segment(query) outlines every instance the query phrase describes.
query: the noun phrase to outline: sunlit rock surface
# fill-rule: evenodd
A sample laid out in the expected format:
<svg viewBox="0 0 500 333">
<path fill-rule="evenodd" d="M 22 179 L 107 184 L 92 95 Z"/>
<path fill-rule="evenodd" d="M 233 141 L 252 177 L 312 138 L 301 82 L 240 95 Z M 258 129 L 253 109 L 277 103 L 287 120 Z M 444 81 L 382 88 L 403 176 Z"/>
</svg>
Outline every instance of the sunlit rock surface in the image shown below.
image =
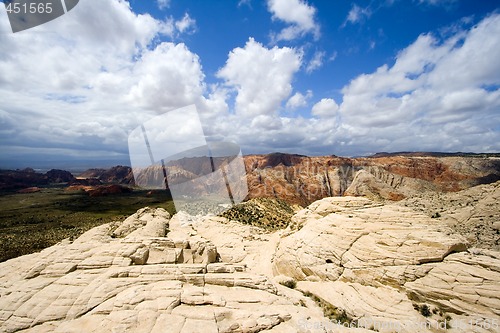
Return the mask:
<svg viewBox="0 0 500 333">
<path fill-rule="evenodd" d="M 68 240 L 37 253 L 9 260 L 0 264 L 0 332 L 7 332 L 364 332 L 438 332 L 442 328 L 450 332 L 497 332 L 500 324 L 500 252 L 492 250 L 473 248 L 469 240 L 441 220 L 402 204 L 388 205 L 358 197 L 330 197 L 315 202 L 294 214 L 287 228 L 275 231 L 213 215 L 195 217 L 181 211 L 172 217 L 162 209 L 144 208 L 123 221 L 107 224 L 93 229 L 72 242 Z"/>
</svg>

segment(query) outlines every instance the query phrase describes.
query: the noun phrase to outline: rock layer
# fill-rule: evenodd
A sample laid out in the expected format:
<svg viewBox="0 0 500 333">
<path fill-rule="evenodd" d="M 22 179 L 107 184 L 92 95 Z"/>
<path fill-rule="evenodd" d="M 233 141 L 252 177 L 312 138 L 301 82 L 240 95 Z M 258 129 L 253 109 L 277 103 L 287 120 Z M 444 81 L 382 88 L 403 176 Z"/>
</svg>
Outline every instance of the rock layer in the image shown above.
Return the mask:
<svg viewBox="0 0 500 333">
<path fill-rule="evenodd" d="M 272 231 L 214 215 L 194 216 L 180 212 L 171 217 L 165 210 L 144 208 L 125 220 L 94 228 L 73 242 L 66 241 L 37 253 L 0 263 L 0 332 L 9 332 L 314 332 L 438 332 L 447 328 L 449 332 L 497 332 L 500 324 L 500 252 L 471 247 L 466 239 L 438 219 L 403 205 L 387 205 L 364 198 L 352 197 L 332 197 L 320 200 L 297 212 L 286 229 Z"/>
<path fill-rule="evenodd" d="M 412 208 L 436 219 L 456 232 L 464 236 L 473 246 L 500 251 L 500 182 L 487 185 L 479 185 L 463 191 L 452 193 L 432 193 L 420 194 L 404 200 L 398 203 L 399 205 Z"/>
<path fill-rule="evenodd" d="M 278 327 L 280 332 L 300 332 L 296 328 L 309 322 L 327 324 L 318 308 L 297 306 L 304 297 L 298 292 L 286 297 L 277 291 L 286 288 L 274 285 L 266 276 L 247 272 L 245 264 L 215 262 L 218 258 L 217 251 L 212 242 L 196 234 L 186 217 L 181 212 L 171 219 L 165 210 L 144 208 L 123 222 L 105 225 L 92 229 L 73 242 L 66 241 L 37 253 L 13 259 L 0 264 L 0 332 L 30 331 L 34 332 L 257 332 Z"/>
<path fill-rule="evenodd" d="M 345 197 L 341 198 L 326 198 L 316 202 L 296 214 L 292 219 L 294 223 L 280 241 L 273 259 L 273 270 L 275 274 L 290 276 L 299 281 L 297 288 L 314 294 L 334 307 L 342 309 L 360 325 L 365 327 L 378 326 L 388 331 L 411 332 L 436 331 L 446 321 L 451 329 L 474 332 L 497 331 L 500 315 L 500 252 L 469 248 L 467 240 L 438 220 L 403 206 L 377 204 L 365 198 Z M 463 329 L 463 324 L 477 322 Z"/>
<path fill-rule="evenodd" d="M 438 156 L 411 154 L 380 155 L 366 158 L 346 158 L 333 156 L 311 157 L 276 153 L 267 155 L 253 155 L 245 156 L 245 160 L 250 198 L 263 196 L 280 198 L 292 203 L 307 205 L 324 197 L 348 195 L 365 196 L 375 200 L 398 200 L 424 192 L 445 192 L 462 190 L 480 184 L 491 183 L 500 180 L 500 159 L 496 155 L 480 157 L 462 156 Z"/>
</svg>

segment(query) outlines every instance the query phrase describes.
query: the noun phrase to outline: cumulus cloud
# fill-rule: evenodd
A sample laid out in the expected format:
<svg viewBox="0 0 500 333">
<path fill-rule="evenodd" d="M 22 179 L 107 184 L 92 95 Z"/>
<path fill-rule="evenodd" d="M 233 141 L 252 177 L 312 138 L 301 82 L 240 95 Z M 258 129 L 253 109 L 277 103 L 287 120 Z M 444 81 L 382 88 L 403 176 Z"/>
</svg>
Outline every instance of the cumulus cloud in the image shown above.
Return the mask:
<svg viewBox="0 0 500 333">
<path fill-rule="evenodd" d="M 303 36 L 307 34 L 311 33 L 315 39 L 318 39 L 320 35 L 320 26 L 315 20 L 316 8 L 310 5 L 306 2 L 302 0 L 267 0 L 268 9 L 272 14 L 273 19 L 282 21 L 290 25 L 274 36 L 274 40 L 292 40 Z"/>
<path fill-rule="evenodd" d="M 188 13 L 185 13 L 185 14 L 182 19 L 179 20 L 175 22 L 175 26 L 179 32 L 181 34 L 186 32 L 193 33 L 196 27 L 196 20 L 190 17 Z"/>
<path fill-rule="evenodd" d="M 334 99 L 328 98 L 324 98 L 319 102 L 314 105 L 311 111 L 311 113 L 315 116 L 322 118 L 331 118 L 336 116 L 339 108 L 338 104 L 336 103 Z"/>
<path fill-rule="evenodd" d="M 302 61 L 302 53 L 292 48 L 284 47 L 280 48 L 276 46 L 270 49 L 250 38 L 243 48 L 239 47 L 230 52 L 226 64 L 218 71 L 217 76 L 225 81 L 226 85 L 236 90 L 235 110 L 237 114 L 245 117 L 276 113 L 279 109 L 282 101 L 288 97 L 292 91 L 292 77 L 300 68 Z"/>
<path fill-rule="evenodd" d="M 184 44 L 165 43 L 159 45 L 153 50 L 144 54 L 140 60 L 136 63 L 130 74 L 133 78 L 138 78 L 138 82 L 134 83 L 131 87 L 127 96 L 130 103 L 138 107 L 152 110 L 160 112 L 192 104 L 204 93 L 204 76 L 198 56 L 189 51 Z"/>
<path fill-rule="evenodd" d="M 352 132 L 365 133 L 371 136 L 387 140 L 386 150 L 417 149 L 496 151 L 500 150 L 498 128 L 500 121 L 498 113 L 500 106 L 500 63 L 491 60 L 500 58 L 500 43 L 496 37 L 500 32 L 500 15 L 491 15 L 467 32 L 460 32 L 445 40 L 440 40 L 429 34 L 420 35 L 417 40 L 397 55 L 394 65 L 390 67 L 386 65 L 379 67 L 376 72 L 359 76 L 343 89 L 343 101 L 339 110 L 345 125 L 350 126 Z M 352 145 L 357 144 L 367 138 L 353 138 Z M 481 132 L 485 136 L 480 139 Z"/>
<path fill-rule="evenodd" d="M 174 17 L 170 16 L 161 23 L 159 32 L 172 38 L 176 38 L 180 35 L 185 34 L 192 34 L 196 32 L 196 20 L 190 17 L 189 13 L 185 13 L 181 19 L 175 19 Z"/>
<path fill-rule="evenodd" d="M 198 57 L 187 49 L 185 45 L 166 42 L 158 43 L 156 38 L 165 33 L 168 22 L 154 19 L 149 15 L 134 14 L 127 1 L 101 0 L 99 12 L 88 2 L 82 2 L 76 10 L 69 12 L 70 18 L 56 20 L 21 33 L 11 34 L 4 11 L 0 12 L 0 43 L 4 46 L 0 50 L 0 100 L 0 123 L 7 128 L 0 130 L 0 139 L 3 151 L 9 151 L 9 156 L 14 160 L 28 150 L 33 158 L 33 149 L 48 160 L 64 151 L 66 156 L 88 158 L 94 152 L 98 156 L 126 161 L 128 157 L 126 142 L 129 131 L 158 112 L 194 103 L 202 110 L 224 111 L 226 106 L 220 92 L 216 93 L 204 86 L 204 77 Z M 179 33 L 189 31 L 190 16 L 185 16 L 174 29 Z"/>
<path fill-rule="evenodd" d="M 308 90 L 306 94 L 305 95 L 301 94 L 303 93 L 297 92 L 288 100 L 286 104 L 286 108 L 289 109 L 293 110 L 301 107 L 305 107 L 307 105 L 307 101 L 313 96 L 312 90 Z"/>
</svg>

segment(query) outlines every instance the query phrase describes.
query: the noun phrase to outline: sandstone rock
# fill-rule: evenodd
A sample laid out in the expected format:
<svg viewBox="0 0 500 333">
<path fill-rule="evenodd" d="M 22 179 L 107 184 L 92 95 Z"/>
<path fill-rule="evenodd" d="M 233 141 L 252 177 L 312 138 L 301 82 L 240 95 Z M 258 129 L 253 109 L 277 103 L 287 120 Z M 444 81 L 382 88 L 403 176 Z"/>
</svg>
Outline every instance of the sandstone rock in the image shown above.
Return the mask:
<svg viewBox="0 0 500 333">
<path fill-rule="evenodd" d="M 399 187 L 403 182 L 404 177 L 392 175 L 392 179 L 387 183 L 379 178 L 375 175 L 365 170 L 360 170 L 355 175 L 350 186 L 345 190 L 344 195 L 349 196 L 364 196 L 371 199 L 380 201 L 386 199 L 394 201 L 398 201 L 406 197 L 404 194 L 392 186 Z M 371 170 L 373 173 L 373 168 Z"/>
<path fill-rule="evenodd" d="M 458 314 L 479 314 L 488 317 L 500 316 L 500 297 L 498 289 L 500 285 L 500 254 L 495 253 L 496 257 L 491 257 L 488 253 L 480 252 L 474 255 L 469 252 L 451 254 L 439 265 L 434 264 L 429 272 L 418 280 L 406 282 L 404 286 L 411 299 L 420 301 L 429 300 L 444 310 Z"/>
<path fill-rule="evenodd" d="M 92 229 L 73 242 L 65 242 L 46 249 L 39 253 L 13 259 L 0 264 L 0 332 L 28 331 L 33 332 L 114 332 L 118 331 L 137 332 L 195 332 L 199 331 L 230 332 L 255 332 L 272 329 L 292 320 L 296 322 L 304 318 L 311 321 L 324 322 L 318 311 L 296 306 L 294 302 L 285 297 L 277 295 L 276 288 L 268 277 L 258 274 L 244 272 L 246 264 L 213 263 L 217 257 L 217 250 L 211 242 L 198 235 L 188 236 L 184 240 L 158 236 L 158 228 L 147 227 L 153 222 L 163 221 L 163 226 L 168 226 L 168 217 L 162 209 L 143 209 L 118 225 L 116 234 L 122 237 L 111 237 L 108 224 Z M 175 264 L 149 263 L 148 253 L 166 251 L 180 251 Z M 174 225 L 172 231 L 178 236 L 184 233 L 184 227 Z M 191 260 L 186 260 L 188 252 Z"/>
<path fill-rule="evenodd" d="M 357 321 L 356 326 L 360 327 L 376 329 L 381 332 L 388 331 L 407 332 L 431 332 L 431 330 L 417 330 L 412 326 L 416 323 L 425 322 L 427 319 L 415 311 L 411 302 L 404 293 L 400 293 L 397 289 L 383 286 L 378 287 L 366 286 L 356 283 L 346 283 L 337 281 L 335 282 L 299 282 L 297 289 L 317 295 L 335 308 L 346 311 L 347 315 Z"/>
<path fill-rule="evenodd" d="M 169 218 L 170 220 L 170 215 L 166 210 L 159 208 L 155 210 L 148 207 L 140 209 L 140 210 L 126 219 L 117 229 L 113 231 L 113 236 L 118 237 L 124 237 L 135 231 L 135 236 L 141 236 L 161 237 L 165 236 Z"/>
<path fill-rule="evenodd" d="M 63 242 L 39 252 L 0 263 L 0 331 L 5 332 L 212 332 L 374 332 L 438 332 L 445 323 L 450 332 L 495 332 L 494 322 L 500 320 L 500 252 L 474 248 L 468 249 L 463 237 L 455 234 L 441 221 L 401 205 L 385 205 L 363 198 L 341 197 L 323 199 L 298 212 L 291 220 L 298 227 L 273 232 L 216 216 L 192 216 L 183 213 L 170 217 L 161 209 L 143 209 L 124 221 L 98 227 L 87 232 L 73 242 Z M 285 281 L 298 281 L 295 289 L 281 285 Z"/>
<path fill-rule="evenodd" d="M 378 205 L 365 199 L 345 197 L 341 199 L 330 198 L 317 201 L 296 215 L 303 219 L 301 229 L 284 234 L 275 253 L 273 268 L 275 274 L 283 274 L 298 280 L 297 288 L 308 293 L 330 307 L 343 311 L 359 325 L 384 331 L 413 332 L 435 332 L 446 320 L 451 330 L 464 331 L 463 324 L 477 320 L 477 324 L 467 326 L 467 331 L 480 332 L 486 327 L 489 332 L 497 330 L 490 324 L 499 320 L 500 296 L 497 291 L 500 287 L 500 252 L 475 249 L 467 250 L 465 239 L 437 220 L 407 208 L 394 205 Z M 428 308 L 429 314 L 422 316 L 424 306 Z M 316 282 L 309 282 L 314 277 Z"/>
<path fill-rule="evenodd" d="M 488 185 L 480 185 L 455 193 L 428 193 L 424 195 L 417 195 L 399 202 L 398 205 L 409 207 L 422 212 L 429 216 L 436 218 L 456 232 L 467 238 L 473 246 L 482 248 L 500 250 L 500 234 L 497 230 L 500 217 L 500 182 L 496 182 Z"/>
<path fill-rule="evenodd" d="M 142 265 L 146 264 L 147 261 L 149 256 L 149 249 L 144 246 L 143 247 L 139 247 L 134 253 L 130 255 L 130 258 L 134 264 L 138 265 Z"/>
<path fill-rule="evenodd" d="M 41 188 L 37 187 L 29 187 L 17 191 L 17 193 L 24 194 L 29 193 L 33 193 L 40 192 L 41 190 Z"/>
<path fill-rule="evenodd" d="M 496 182 L 500 179 L 500 159 L 494 155 L 485 157 L 449 156 L 430 154 L 383 154 L 367 158 L 345 158 L 333 156 L 311 157 L 276 153 L 267 155 L 253 155 L 245 156 L 245 163 L 249 188 L 249 197 L 277 197 L 291 203 L 297 203 L 304 206 L 325 197 L 348 195 L 365 195 L 376 200 L 400 200 L 423 192 L 442 191 L 446 192 L 462 190 L 480 184 Z"/>
<path fill-rule="evenodd" d="M 247 269 L 245 264 L 239 264 L 219 263 L 213 263 L 207 265 L 207 272 L 210 273 L 226 273 L 243 272 Z"/>
<path fill-rule="evenodd" d="M 342 198 L 328 209 L 324 208 L 327 198 L 317 202 L 308 209 L 313 212 L 318 211 L 322 214 L 332 211 L 337 211 L 321 218 L 308 221 L 300 230 L 282 239 L 275 254 L 273 268 L 276 273 L 290 276 L 302 281 L 312 274 L 322 279 L 334 281 L 340 278 L 347 269 L 346 274 L 355 274 L 359 270 L 391 266 L 414 266 L 429 262 L 442 261 L 449 253 L 466 250 L 466 241 L 462 237 L 447 235 L 441 231 L 434 221 L 426 216 L 417 214 L 413 211 L 395 206 L 375 206 L 362 198 L 347 198 Z M 375 279 L 383 279 L 384 277 L 375 275 Z M 374 274 L 378 271 L 374 269 Z"/>
</svg>

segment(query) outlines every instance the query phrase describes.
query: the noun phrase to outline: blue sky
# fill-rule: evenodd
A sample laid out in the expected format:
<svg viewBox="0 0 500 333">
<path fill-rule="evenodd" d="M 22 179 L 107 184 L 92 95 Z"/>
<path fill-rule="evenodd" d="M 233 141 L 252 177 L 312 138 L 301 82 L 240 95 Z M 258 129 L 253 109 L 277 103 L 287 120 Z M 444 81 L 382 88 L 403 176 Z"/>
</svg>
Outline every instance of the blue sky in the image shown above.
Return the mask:
<svg viewBox="0 0 500 333">
<path fill-rule="evenodd" d="M 192 104 L 197 106 L 207 140 L 224 140 L 239 143 L 244 154 L 280 151 L 299 154 L 357 156 L 383 151 L 454 151 L 499 152 L 500 148 L 500 17 L 498 1 L 438 0 L 333 1 L 293 0 L 201 1 L 177 0 L 139 1 L 101 0 L 97 8 L 92 0 L 82 0 L 71 12 L 44 25 L 14 34 L 10 30 L 5 11 L 0 9 L 0 168 L 51 165 L 91 166 L 129 164 L 127 138 L 133 129 L 156 115 Z"/>
</svg>

